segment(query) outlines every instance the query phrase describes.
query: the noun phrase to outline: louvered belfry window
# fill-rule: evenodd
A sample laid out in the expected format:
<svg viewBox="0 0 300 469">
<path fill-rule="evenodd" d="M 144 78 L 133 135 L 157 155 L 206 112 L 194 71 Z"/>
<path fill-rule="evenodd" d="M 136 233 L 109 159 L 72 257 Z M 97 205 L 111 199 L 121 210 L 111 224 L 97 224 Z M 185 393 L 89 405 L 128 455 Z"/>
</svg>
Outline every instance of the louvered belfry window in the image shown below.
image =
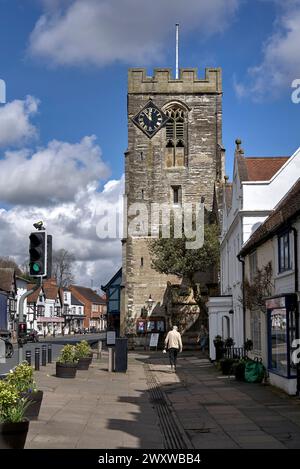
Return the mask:
<svg viewBox="0 0 300 469">
<path fill-rule="evenodd" d="M 166 125 L 166 131 L 167 147 L 185 147 L 184 140 L 184 113 L 183 109 L 177 108 L 171 108 L 166 111 L 166 115 L 170 118 Z"/>
</svg>

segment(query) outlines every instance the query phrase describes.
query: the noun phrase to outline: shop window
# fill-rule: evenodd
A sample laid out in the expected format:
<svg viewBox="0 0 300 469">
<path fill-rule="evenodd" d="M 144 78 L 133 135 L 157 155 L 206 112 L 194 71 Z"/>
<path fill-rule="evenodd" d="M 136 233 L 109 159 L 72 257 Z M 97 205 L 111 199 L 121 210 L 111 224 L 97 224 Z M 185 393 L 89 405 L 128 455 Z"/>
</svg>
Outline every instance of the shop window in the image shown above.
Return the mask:
<svg viewBox="0 0 300 469">
<path fill-rule="evenodd" d="M 282 376 L 290 378 L 296 376 L 296 364 L 293 363 L 292 358 L 293 349 L 292 348 L 293 342 L 296 337 L 296 333 L 298 325 L 298 321 L 297 317 L 295 304 L 286 297 L 282 297 L 274 301 L 285 300 L 287 304 L 286 308 L 276 306 L 271 309 L 268 308 L 268 327 L 269 349 L 269 368 L 273 371 Z"/>
<path fill-rule="evenodd" d="M 290 251 L 290 243 L 289 232 L 287 232 L 282 235 L 278 237 L 278 255 L 279 273 L 289 270 L 291 268 Z"/>
</svg>

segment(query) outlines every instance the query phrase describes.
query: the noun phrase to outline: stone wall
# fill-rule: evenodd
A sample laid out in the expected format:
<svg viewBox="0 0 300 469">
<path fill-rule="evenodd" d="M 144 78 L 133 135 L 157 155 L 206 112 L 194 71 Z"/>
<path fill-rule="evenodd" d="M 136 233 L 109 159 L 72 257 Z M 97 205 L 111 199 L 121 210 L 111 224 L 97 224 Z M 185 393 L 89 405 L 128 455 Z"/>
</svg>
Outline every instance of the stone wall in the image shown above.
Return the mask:
<svg viewBox="0 0 300 469">
<path fill-rule="evenodd" d="M 182 186 L 182 202 L 200 202 L 202 196 L 205 196 L 205 206 L 208 211 L 212 209 L 215 182 L 224 180 L 224 152 L 220 151 L 222 144 L 222 90 L 220 69 L 206 69 L 205 78 L 199 80 L 196 69 L 181 69 L 179 80 L 172 79 L 170 69 L 155 69 L 153 77 L 147 77 L 145 69 L 130 69 L 128 79 L 128 148 L 125 154 L 125 191 L 128 207 L 137 202 L 145 203 L 150 212 L 151 203 L 172 203 L 172 186 Z M 132 238 L 125 233 L 123 243 L 123 284 L 125 288 L 121 308 L 121 328 L 128 311 L 132 318 L 138 318 L 150 294 L 154 301 L 153 314 L 162 315 L 166 311 L 164 299 L 167 281 L 180 284 L 182 279 L 158 274 L 152 269 L 147 240 L 143 238 Z M 177 160 L 183 162 L 182 166 L 169 167 L 166 145 L 166 129 L 162 128 L 151 140 L 132 122 L 132 118 L 146 105 L 150 98 L 162 111 L 173 102 L 179 103 L 185 111 L 186 119 L 186 138 L 183 158 Z M 132 218 L 128 217 L 128 223 Z"/>
</svg>

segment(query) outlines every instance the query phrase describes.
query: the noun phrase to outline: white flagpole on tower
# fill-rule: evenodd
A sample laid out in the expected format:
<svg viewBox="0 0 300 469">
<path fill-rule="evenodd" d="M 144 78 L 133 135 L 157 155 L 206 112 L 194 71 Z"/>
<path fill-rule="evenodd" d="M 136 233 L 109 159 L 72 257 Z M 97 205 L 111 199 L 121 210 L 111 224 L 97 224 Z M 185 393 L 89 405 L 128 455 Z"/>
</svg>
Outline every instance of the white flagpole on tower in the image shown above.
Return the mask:
<svg viewBox="0 0 300 469">
<path fill-rule="evenodd" d="M 179 25 L 177 22 L 176 27 L 176 76 L 175 76 L 177 80 L 179 77 Z"/>
</svg>

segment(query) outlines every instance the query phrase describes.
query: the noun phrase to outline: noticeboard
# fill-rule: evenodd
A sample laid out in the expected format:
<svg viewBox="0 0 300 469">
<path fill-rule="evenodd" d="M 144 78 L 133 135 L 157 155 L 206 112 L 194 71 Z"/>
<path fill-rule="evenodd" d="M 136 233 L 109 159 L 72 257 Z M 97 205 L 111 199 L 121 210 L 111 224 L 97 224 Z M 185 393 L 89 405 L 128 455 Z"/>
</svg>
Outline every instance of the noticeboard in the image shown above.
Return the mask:
<svg viewBox="0 0 300 469">
<path fill-rule="evenodd" d="M 152 347 L 156 347 L 157 349 L 159 337 L 159 333 L 152 333 L 150 337 L 150 342 L 149 346 L 150 348 Z"/>
<path fill-rule="evenodd" d="M 115 345 L 116 339 L 116 331 L 107 331 L 106 340 L 107 346 L 114 345 Z"/>
</svg>

